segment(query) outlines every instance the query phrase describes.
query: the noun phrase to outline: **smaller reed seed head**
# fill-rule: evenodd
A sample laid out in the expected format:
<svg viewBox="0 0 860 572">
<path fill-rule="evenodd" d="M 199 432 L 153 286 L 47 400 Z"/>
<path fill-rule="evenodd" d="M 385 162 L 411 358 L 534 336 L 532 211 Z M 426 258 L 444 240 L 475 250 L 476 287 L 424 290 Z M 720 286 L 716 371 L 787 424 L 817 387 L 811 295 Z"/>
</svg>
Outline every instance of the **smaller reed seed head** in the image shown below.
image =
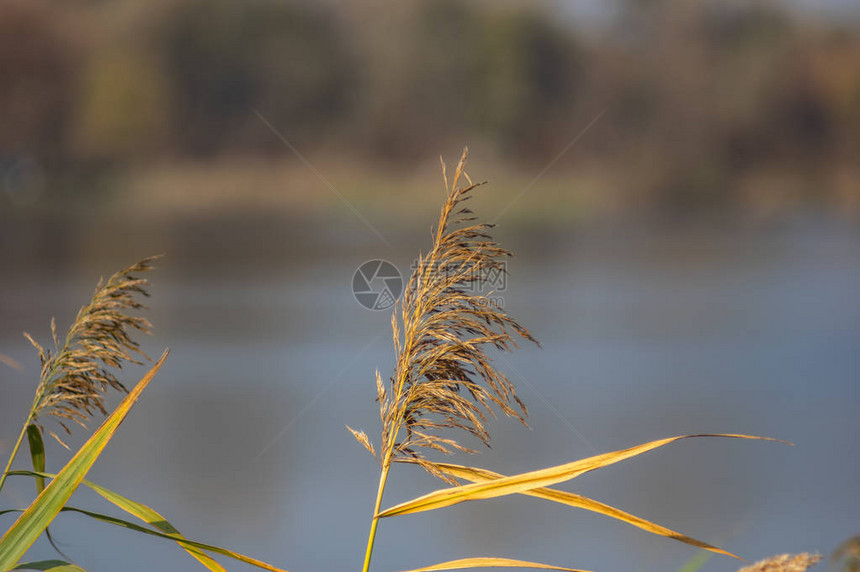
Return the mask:
<svg viewBox="0 0 860 572">
<path fill-rule="evenodd" d="M 69 433 L 68 420 L 83 426 L 97 412 L 107 414 L 104 404 L 105 393 L 111 389 L 128 392 L 111 369 L 121 369 L 124 363 L 142 364 L 142 359 L 148 359 L 131 335 L 135 330 L 148 334 L 151 328 L 150 322 L 144 318 L 129 315 L 129 311 L 140 310 L 146 307 L 135 298 L 147 295 L 148 280 L 134 276 L 152 270 L 152 264 L 159 256 L 145 259 L 113 275 L 106 282 L 101 279 L 89 303 L 81 308 L 61 345 L 58 339 L 55 320 L 51 321 L 53 350 L 46 350 L 28 334 L 24 334 L 38 352 L 41 364 L 40 380 L 31 412 L 31 421 L 41 427 L 40 420 L 51 415 Z M 50 432 L 61 444 L 66 445 L 55 433 Z"/>
<path fill-rule="evenodd" d="M 822 556 L 808 553 L 803 553 L 795 555 L 786 554 L 774 556 L 760 561 L 739 570 L 738 572 L 804 572 L 822 560 Z"/>
</svg>

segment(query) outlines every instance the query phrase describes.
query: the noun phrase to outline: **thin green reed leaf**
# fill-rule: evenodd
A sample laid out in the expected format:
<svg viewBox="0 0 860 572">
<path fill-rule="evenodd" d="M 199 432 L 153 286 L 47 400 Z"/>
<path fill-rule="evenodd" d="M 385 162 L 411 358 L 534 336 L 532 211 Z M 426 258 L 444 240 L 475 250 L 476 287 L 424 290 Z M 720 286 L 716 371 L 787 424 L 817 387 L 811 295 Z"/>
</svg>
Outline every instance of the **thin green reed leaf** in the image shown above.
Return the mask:
<svg viewBox="0 0 860 572">
<path fill-rule="evenodd" d="M 186 538 L 169 522 L 159 513 L 153 509 L 141 503 L 134 501 L 97 484 L 84 480 L 83 484 L 90 488 L 107 500 L 123 510 L 142 520 L 160 531 L 176 539 L 178 544 L 208 569 L 213 572 L 227 572 L 224 568 L 216 561 L 195 547 L 191 546 L 185 542 Z"/>
<path fill-rule="evenodd" d="M 36 425 L 31 423 L 27 427 L 27 434 L 32 466 L 35 473 L 45 472 L 45 450 L 40 428 Z M 37 494 L 42 492 L 45 487 L 45 478 L 37 475 L 36 484 Z"/>
<path fill-rule="evenodd" d="M 116 506 L 171 537 L 192 556 L 213 572 L 224 572 L 224 568 L 219 563 L 197 549 L 181 542 L 187 540 L 166 518 L 153 509 L 141 503 L 134 501 L 106 488 L 85 479 L 80 482 Z M 38 479 L 55 478 L 56 475 L 42 472 L 22 471 L 11 471 L 10 476 L 30 476 Z"/>
<path fill-rule="evenodd" d="M 27 426 L 27 434 L 32 467 L 35 473 L 44 472 L 45 468 L 45 450 L 42 436 L 41 429 L 37 424 L 32 423 Z M 63 557 L 68 558 L 59 547 L 55 541 L 48 527 L 45 531 L 47 540 L 57 553 Z M 45 477 L 37 475 L 35 482 L 37 495 L 45 489 Z"/>
<path fill-rule="evenodd" d="M 168 354 L 166 349 L 158 362 L 144 375 L 135 387 L 123 400 L 99 428 L 22 514 L 0 540 L 0 570 L 7 570 L 15 566 L 40 534 L 44 531 L 71 496 L 112 437 L 136 401 L 164 363 Z"/>
<path fill-rule="evenodd" d="M 701 550 L 688 560 L 677 572 L 698 572 L 710 559 L 714 555 L 706 550 Z"/>
<path fill-rule="evenodd" d="M 61 511 L 79 513 L 100 521 L 145 534 L 177 542 L 182 545 L 226 556 L 271 572 L 288 572 L 256 559 L 248 557 L 228 549 L 200 542 L 185 539 L 179 540 L 174 536 L 146 528 L 126 520 L 111 516 L 73 507 L 64 507 Z"/>
<path fill-rule="evenodd" d="M 32 570 L 48 572 L 87 572 L 84 569 L 76 565 L 59 560 L 44 560 L 46 561 L 29 562 L 15 567 L 14 570 Z"/>
<path fill-rule="evenodd" d="M 268 570 L 279 572 L 285 571 L 260 561 L 228 549 L 187 539 L 157 511 L 141 503 L 134 501 L 95 483 L 84 479 L 80 482 L 116 506 L 145 522 L 157 530 L 152 530 L 119 518 L 73 507 L 64 507 L 61 512 L 76 512 L 104 522 L 142 533 L 156 536 L 165 539 L 173 540 L 210 570 L 219 572 L 225 570 L 222 566 L 202 551 L 205 550 L 226 556 Z M 13 471 L 9 475 L 53 478 L 57 476 L 49 473 L 35 473 L 31 471 Z"/>
</svg>

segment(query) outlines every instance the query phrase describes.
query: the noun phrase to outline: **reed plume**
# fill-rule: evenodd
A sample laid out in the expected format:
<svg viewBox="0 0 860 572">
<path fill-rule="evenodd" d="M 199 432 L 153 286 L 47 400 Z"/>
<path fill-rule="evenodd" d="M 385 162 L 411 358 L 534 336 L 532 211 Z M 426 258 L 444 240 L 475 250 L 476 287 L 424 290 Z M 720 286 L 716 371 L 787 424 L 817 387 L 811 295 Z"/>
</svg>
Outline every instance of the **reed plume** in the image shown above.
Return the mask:
<svg viewBox="0 0 860 572">
<path fill-rule="evenodd" d="M 834 552 L 832 557 L 834 562 L 841 563 L 841 572 L 860 572 L 860 534 L 843 542 Z"/>
<path fill-rule="evenodd" d="M 440 429 L 461 429 L 479 438 L 487 446 L 490 437 L 483 424 L 494 405 L 504 413 L 525 423 L 527 411 L 508 378 L 495 368 L 486 352 L 488 347 L 509 351 L 516 347 L 514 334 L 536 343 L 528 331 L 492 304 L 487 295 L 479 293 L 488 277 L 505 271 L 504 259 L 511 255 L 488 235 L 491 224 L 469 224 L 477 219 L 463 204 L 478 185 L 472 183 L 464 169 L 467 155 L 464 151 L 449 187 L 446 175 L 445 182 L 450 191 L 441 212 L 432 247 L 427 256 L 420 256 L 400 302 L 400 326 L 396 314 L 391 318 L 397 362 L 389 390 L 378 386 L 383 431 L 381 457 L 392 461 L 407 460 L 418 463 L 432 474 L 455 485 L 454 480 L 440 471 L 422 453 L 429 449 L 449 454 L 455 450 L 472 452 L 454 439 L 440 435 Z M 461 178 L 469 183 L 459 187 Z"/>
<path fill-rule="evenodd" d="M 822 560 L 822 556 L 806 553 L 796 554 L 797 555 L 786 554 L 774 556 L 740 569 L 738 572 L 804 572 Z"/>
<path fill-rule="evenodd" d="M 50 416 L 55 417 L 66 432 L 70 431 L 65 421 L 73 421 L 83 427 L 96 411 L 105 414 L 104 395 L 111 389 L 128 392 L 110 368 L 122 368 L 124 363 L 141 364 L 140 358 L 149 359 L 140 349 L 138 342 L 131 338 L 132 331 L 150 333 L 151 324 L 147 319 L 129 315 L 127 311 L 145 309 L 144 305 L 135 299 L 136 295 L 147 297 L 148 280 L 133 276 L 152 269 L 152 262 L 158 257 L 149 257 L 111 276 L 107 281 L 100 280 L 90 302 L 81 307 L 61 346 L 57 337 L 55 321 L 51 322 L 54 350 L 46 350 L 28 334 L 24 334 L 38 351 L 41 364 L 41 373 L 33 408 L 31 421 L 38 422 L 41 417 Z"/>
<path fill-rule="evenodd" d="M 147 258 L 113 275 L 106 281 L 100 280 L 89 303 L 81 308 L 61 344 L 57 334 L 55 320 L 51 321 L 53 348 L 48 351 L 28 334 L 24 334 L 38 352 L 41 365 L 40 378 L 29 414 L 0 481 L 1 488 L 26 432 L 43 432 L 42 420 L 52 416 L 68 434 L 70 421 L 82 426 L 98 412 L 105 416 L 105 394 L 111 389 L 128 392 L 112 371 L 126 363 L 140 364 L 142 359 L 149 359 L 130 335 L 135 331 L 150 333 L 151 323 L 143 317 L 130 316 L 128 312 L 146 308 L 136 297 L 149 295 L 146 290 L 148 280 L 134 276 L 150 270 L 157 256 Z M 56 433 L 49 431 L 52 436 L 65 445 Z"/>
<path fill-rule="evenodd" d="M 368 568 L 382 495 L 391 463 L 401 461 L 417 463 L 430 473 L 452 484 L 457 482 L 424 455 L 432 450 L 448 454 L 454 451 L 472 451 L 452 437 L 442 435 L 445 429 L 458 429 L 474 436 L 488 446 L 490 437 L 484 424 L 495 408 L 525 424 L 527 410 L 507 377 L 495 368 L 487 352 L 488 348 L 510 351 L 517 347 L 514 339 L 518 337 L 538 344 L 529 332 L 492 303 L 482 286 L 489 277 L 506 271 L 504 261 L 511 254 L 489 236 L 492 224 L 476 223 L 471 211 L 463 205 L 480 184 L 473 183 L 465 171 L 467 153 L 465 149 L 450 183 L 443 162 L 443 176 L 448 194 L 435 230 L 431 250 L 425 255 L 419 256 L 404 293 L 392 317 L 393 338 L 397 359 L 388 387 L 376 376 L 382 433 L 379 454 L 382 471 L 364 570 Z M 374 454 L 374 449 L 364 433 L 350 429 L 359 441 Z"/>
</svg>

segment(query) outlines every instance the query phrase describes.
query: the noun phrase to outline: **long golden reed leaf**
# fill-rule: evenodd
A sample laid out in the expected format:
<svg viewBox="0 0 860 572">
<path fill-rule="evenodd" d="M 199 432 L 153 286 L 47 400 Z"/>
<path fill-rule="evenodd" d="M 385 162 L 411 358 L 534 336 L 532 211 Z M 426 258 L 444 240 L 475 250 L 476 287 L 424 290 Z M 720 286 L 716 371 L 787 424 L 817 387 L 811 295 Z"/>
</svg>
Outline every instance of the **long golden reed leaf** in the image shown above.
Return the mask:
<svg viewBox="0 0 860 572">
<path fill-rule="evenodd" d="M 725 550 L 687 536 L 657 524 L 641 518 L 611 506 L 578 494 L 543 487 L 519 493 L 526 495 L 544 499 L 576 508 L 587 510 L 615 518 L 649 532 L 674 539 L 684 543 L 717 553 L 727 555 L 742 560 L 741 558 Z M 506 477 L 488 470 L 444 463 L 437 463 L 436 467 L 443 472 L 453 477 L 475 482 L 487 482 Z"/>
<path fill-rule="evenodd" d="M 442 508 L 463 502 L 497 497 L 517 493 L 521 493 L 563 482 L 583 474 L 641 454 L 681 439 L 696 437 L 720 437 L 764 440 L 785 442 L 776 439 L 738 434 L 697 434 L 679 436 L 653 441 L 626 449 L 598 455 L 569 463 L 485 482 L 464 485 L 438 490 L 390 508 L 378 514 L 379 518 L 420 512 Z"/>
<path fill-rule="evenodd" d="M 410 570 L 405 572 L 427 572 L 464 569 L 477 568 L 502 568 L 506 567 L 527 568 L 551 570 L 557 570 L 571 572 L 590 572 L 585 570 L 568 568 L 519 560 L 515 560 L 506 558 L 481 557 L 454 560 L 426 567 Z"/>
</svg>

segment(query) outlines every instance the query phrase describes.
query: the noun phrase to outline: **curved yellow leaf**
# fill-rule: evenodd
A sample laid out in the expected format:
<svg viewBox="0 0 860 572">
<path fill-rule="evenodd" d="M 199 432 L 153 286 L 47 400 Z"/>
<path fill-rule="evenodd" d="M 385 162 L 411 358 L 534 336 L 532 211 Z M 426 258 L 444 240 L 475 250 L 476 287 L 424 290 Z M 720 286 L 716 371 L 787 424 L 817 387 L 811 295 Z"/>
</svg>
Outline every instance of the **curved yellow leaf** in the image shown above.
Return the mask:
<svg viewBox="0 0 860 572">
<path fill-rule="evenodd" d="M 580 475 L 638 455 L 681 439 L 696 437 L 720 437 L 779 441 L 778 439 L 738 434 L 697 434 L 679 436 L 658 440 L 621 450 L 594 456 L 569 463 L 485 482 L 470 484 L 438 490 L 390 508 L 378 514 L 379 518 L 437 509 L 468 501 L 498 497 L 516 493 L 520 493 L 570 480 Z"/>
<path fill-rule="evenodd" d="M 557 570 L 571 572 L 589 572 L 584 570 L 561 567 L 538 563 L 504 558 L 484 557 L 476 557 L 455 560 L 417 569 L 413 569 L 405 572 L 425 572 L 490 567 L 506 567 L 533 568 L 551 570 Z"/>
<path fill-rule="evenodd" d="M 539 488 L 519 493 L 606 515 L 625 522 L 649 532 L 671 538 L 690 545 L 743 560 L 739 557 L 727 551 L 669 529 L 611 506 L 578 494 L 547 488 Z M 436 468 L 449 475 L 474 482 L 486 482 L 506 477 L 488 470 L 443 463 L 436 463 Z"/>
</svg>

